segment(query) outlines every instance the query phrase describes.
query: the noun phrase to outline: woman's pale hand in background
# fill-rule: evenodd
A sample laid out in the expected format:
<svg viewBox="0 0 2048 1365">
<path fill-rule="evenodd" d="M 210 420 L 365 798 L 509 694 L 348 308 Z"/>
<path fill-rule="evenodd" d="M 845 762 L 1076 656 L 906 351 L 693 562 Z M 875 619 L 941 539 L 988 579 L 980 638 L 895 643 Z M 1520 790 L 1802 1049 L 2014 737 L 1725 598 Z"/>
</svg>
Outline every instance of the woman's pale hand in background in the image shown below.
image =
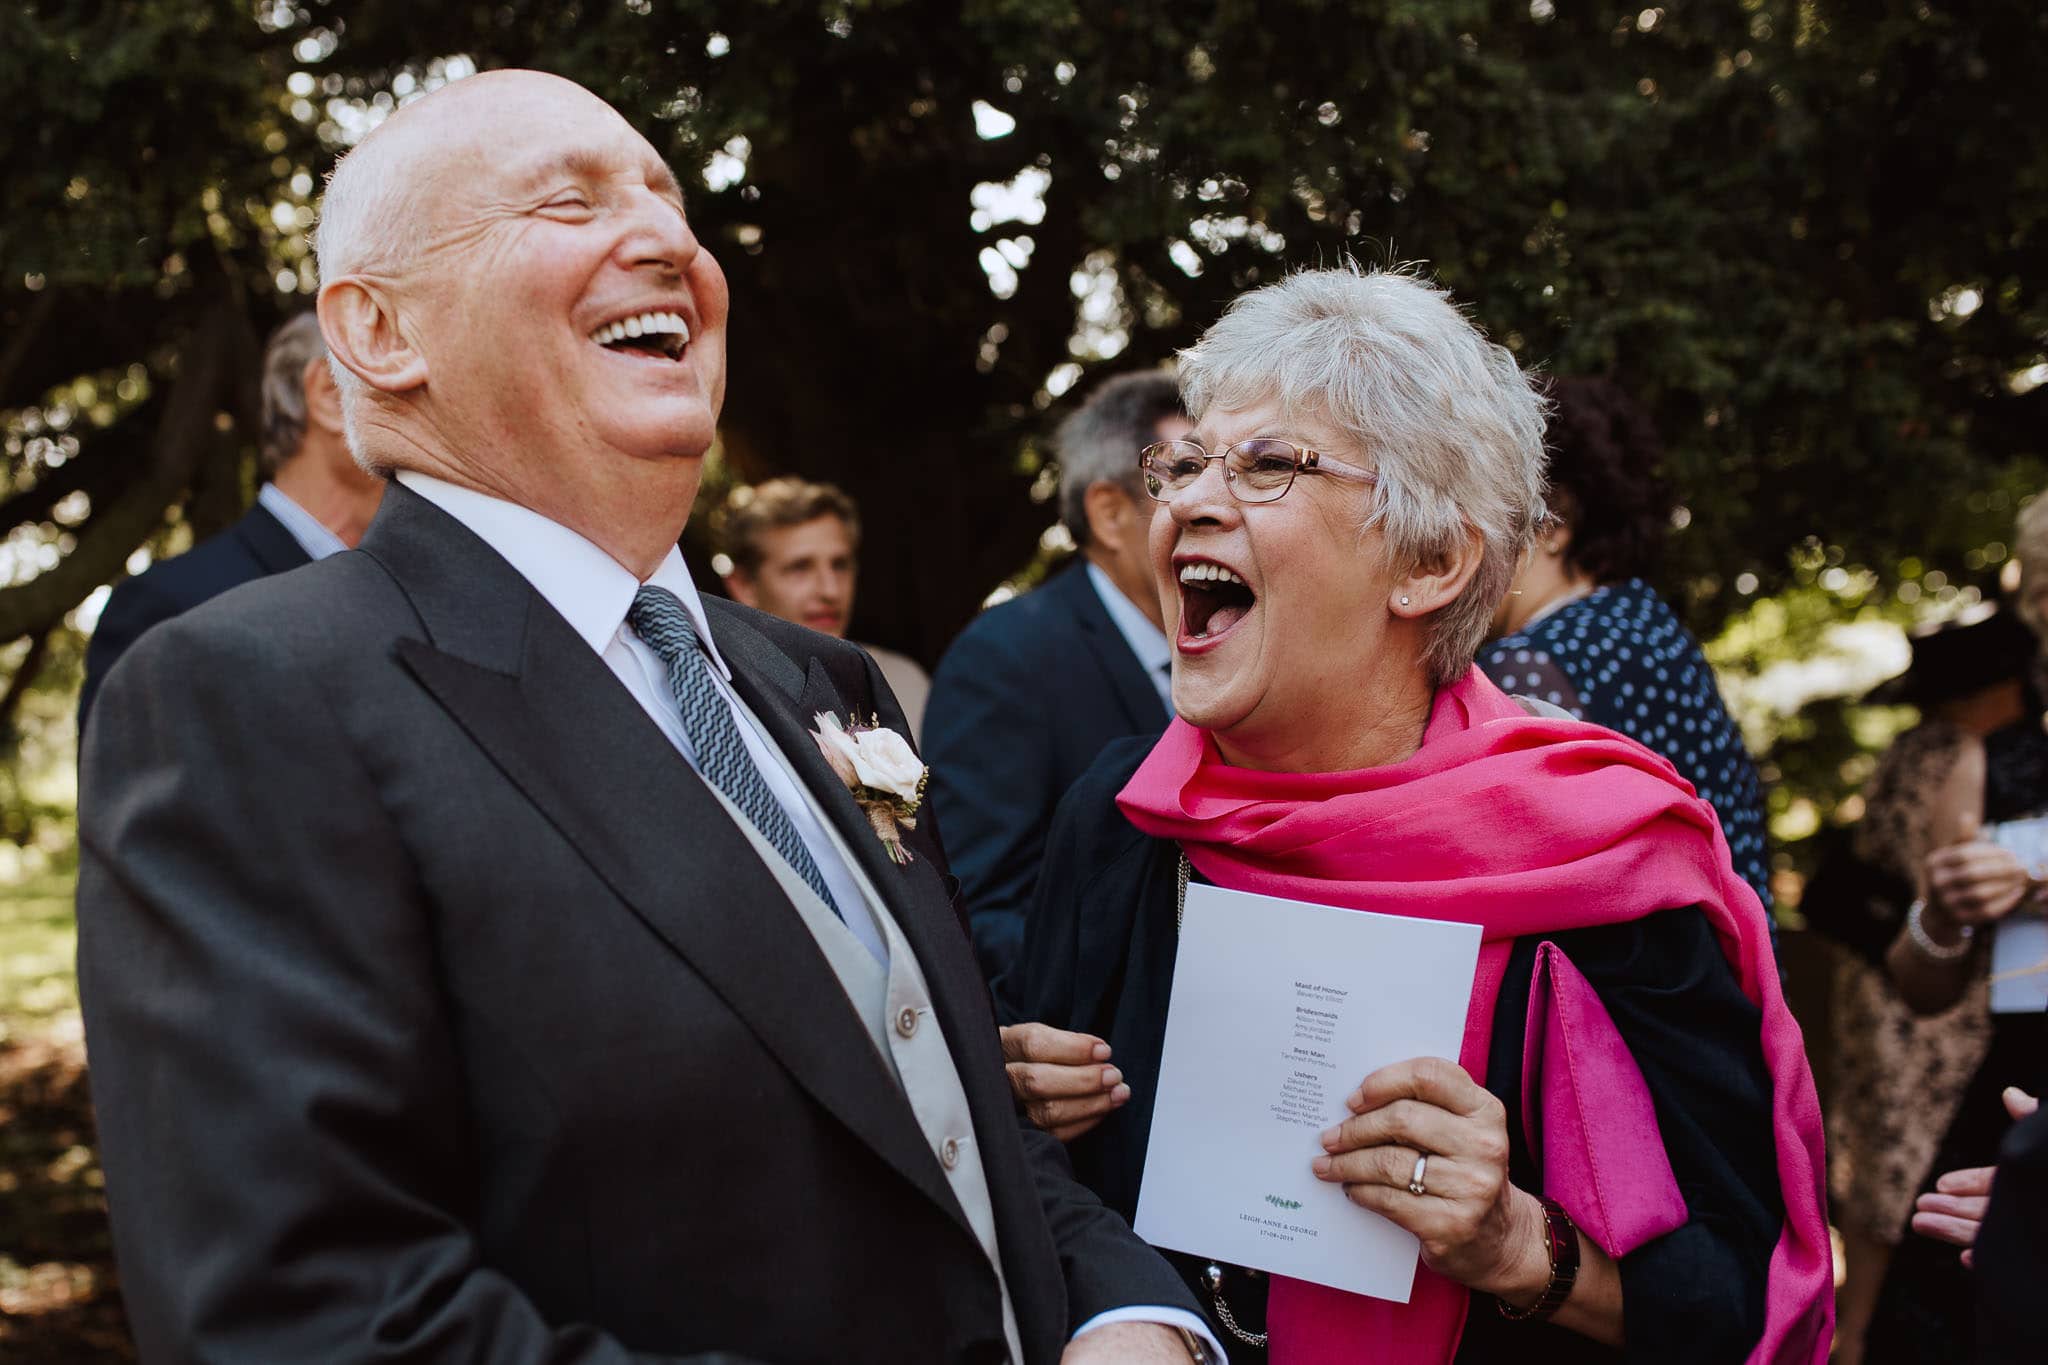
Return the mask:
<svg viewBox="0 0 2048 1365">
<path fill-rule="evenodd" d="M 1939 1177 L 1935 1191 L 1918 1196 L 1910 1225 L 1916 1233 L 1965 1248 L 1961 1256 L 1965 1265 L 1971 1265 L 1972 1249 L 1987 1209 L 1995 1175 L 1995 1166 L 1954 1170 Z M 2011 1086 L 2002 1095 L 2008 1114 L 2016 1121 L 2028 1117 L 2039 1108 L 2039 1099 Z"/>
<path fill-rule="evenodd" d="M 2029 873 L 2012 852 L 1986 840 L 1976 837 L 1932 851 L 1925 860 L 1924 868 L 1930 908 L 1938 908 L 1959 926 L 1992 922 L 2008 914 L 2026 898 L 2031 885 Z"/>
<path fill-rule="evenodd" d="M 1083 1135 L 1127 1101 L 1131 1093 L 1117 1068 L 1107 1065 L 1112 1053 L 1108 1043 L 1092 1035 L 1060 1030 L 1036 1022 L 1002 1027 L 1000 1031 L 1010 1085 L 1034 1125 L 1065 1143 Z"/>
</svg>

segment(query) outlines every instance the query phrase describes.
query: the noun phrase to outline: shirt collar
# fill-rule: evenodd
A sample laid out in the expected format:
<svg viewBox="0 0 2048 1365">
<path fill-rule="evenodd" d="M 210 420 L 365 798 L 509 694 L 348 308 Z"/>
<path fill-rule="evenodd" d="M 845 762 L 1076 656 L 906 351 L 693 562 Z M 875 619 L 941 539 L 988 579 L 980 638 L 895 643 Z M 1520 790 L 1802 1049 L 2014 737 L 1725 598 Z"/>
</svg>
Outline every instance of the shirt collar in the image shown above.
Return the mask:
<svg viewBox="0 0 2048 1365">
<path fill-rule="evenodd" d="M 1164 632 L 1112 582 L 1106 573 L 1090 560 L 1085 568 L 1090 582 L 1111 619 L 1133 654 L 1147 671 L 1148 677 L 1171 665 L 1171 646 Z"/>
<path fill-rule="evenodd" d="M 415 471 L 400 470 L 397 480 L 459 521 L 505 559 L 585 641 L 600 656 L 620 635 L 641 580 L 592 542 L 532 509 Z M 664 588 L 680 600 L 718 672 L 729 681 L 732 675 L 713 640 L 703 602 L 677 548 L 672 547 L 645 584 Z"/>
<path fill-rule="evenodd" d="M 344 541 L 274 483 L 266 480 L 258 491 L 257 502 L 279 521 L 312 561 L 317 561 L 349 549 Z"/>
</svg>

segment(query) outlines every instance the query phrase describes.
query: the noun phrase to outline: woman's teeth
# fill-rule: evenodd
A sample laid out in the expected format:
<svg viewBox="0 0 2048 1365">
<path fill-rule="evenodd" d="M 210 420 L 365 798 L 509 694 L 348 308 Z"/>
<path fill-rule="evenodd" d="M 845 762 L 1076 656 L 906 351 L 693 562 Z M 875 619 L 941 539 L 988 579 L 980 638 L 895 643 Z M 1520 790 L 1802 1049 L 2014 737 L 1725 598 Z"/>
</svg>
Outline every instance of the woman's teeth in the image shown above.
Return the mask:
<svg viewBox="0 0 2048 1365">
<path fill-rule="evenodd" d="M 1244 580 L 1226 567 L 1215 563 L 1200 562 L 1184 565 L 1180 572 L 1180 582 L 1184 584 L 1219 582 L 1245 587 Z"/>
</svg>

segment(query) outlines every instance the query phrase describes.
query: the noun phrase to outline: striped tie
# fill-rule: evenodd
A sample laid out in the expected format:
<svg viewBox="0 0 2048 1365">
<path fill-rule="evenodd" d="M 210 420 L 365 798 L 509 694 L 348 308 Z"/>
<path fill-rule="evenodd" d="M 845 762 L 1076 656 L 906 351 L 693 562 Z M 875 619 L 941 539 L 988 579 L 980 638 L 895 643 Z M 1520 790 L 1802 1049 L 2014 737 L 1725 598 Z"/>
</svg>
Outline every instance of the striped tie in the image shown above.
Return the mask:
<svg viewBox="0 0 2048 1365">
<path fill-rule="evenodd" d="M 711 663 L 688 612 L 675 595 L 660 587 L 644 586 L 639 589 L 626 619 L 633 630 L 663 661 L 702 775 L 720 789 L 835 913 L 841 913 L 810 852 L 798 834 L 786 810 L 774 796 L 747 751 L 731 710 L 713 682 Z"/>
</svg>

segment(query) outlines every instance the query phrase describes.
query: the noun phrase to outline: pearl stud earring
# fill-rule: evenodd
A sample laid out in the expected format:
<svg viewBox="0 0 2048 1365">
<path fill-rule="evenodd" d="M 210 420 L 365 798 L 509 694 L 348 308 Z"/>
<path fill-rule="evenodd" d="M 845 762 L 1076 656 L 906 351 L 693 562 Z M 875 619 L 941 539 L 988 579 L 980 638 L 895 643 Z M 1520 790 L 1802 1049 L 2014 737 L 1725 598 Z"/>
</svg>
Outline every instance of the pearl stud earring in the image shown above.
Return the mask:
<svg viewBox="0 0 2048 1365">
<path fill-rule="evenodd" d="M 1404 595 L 1399 598 L 1400 605 L 1405 606 L 1410 605 L 1410 599 L 1408 595 Z"/>
</svg>

